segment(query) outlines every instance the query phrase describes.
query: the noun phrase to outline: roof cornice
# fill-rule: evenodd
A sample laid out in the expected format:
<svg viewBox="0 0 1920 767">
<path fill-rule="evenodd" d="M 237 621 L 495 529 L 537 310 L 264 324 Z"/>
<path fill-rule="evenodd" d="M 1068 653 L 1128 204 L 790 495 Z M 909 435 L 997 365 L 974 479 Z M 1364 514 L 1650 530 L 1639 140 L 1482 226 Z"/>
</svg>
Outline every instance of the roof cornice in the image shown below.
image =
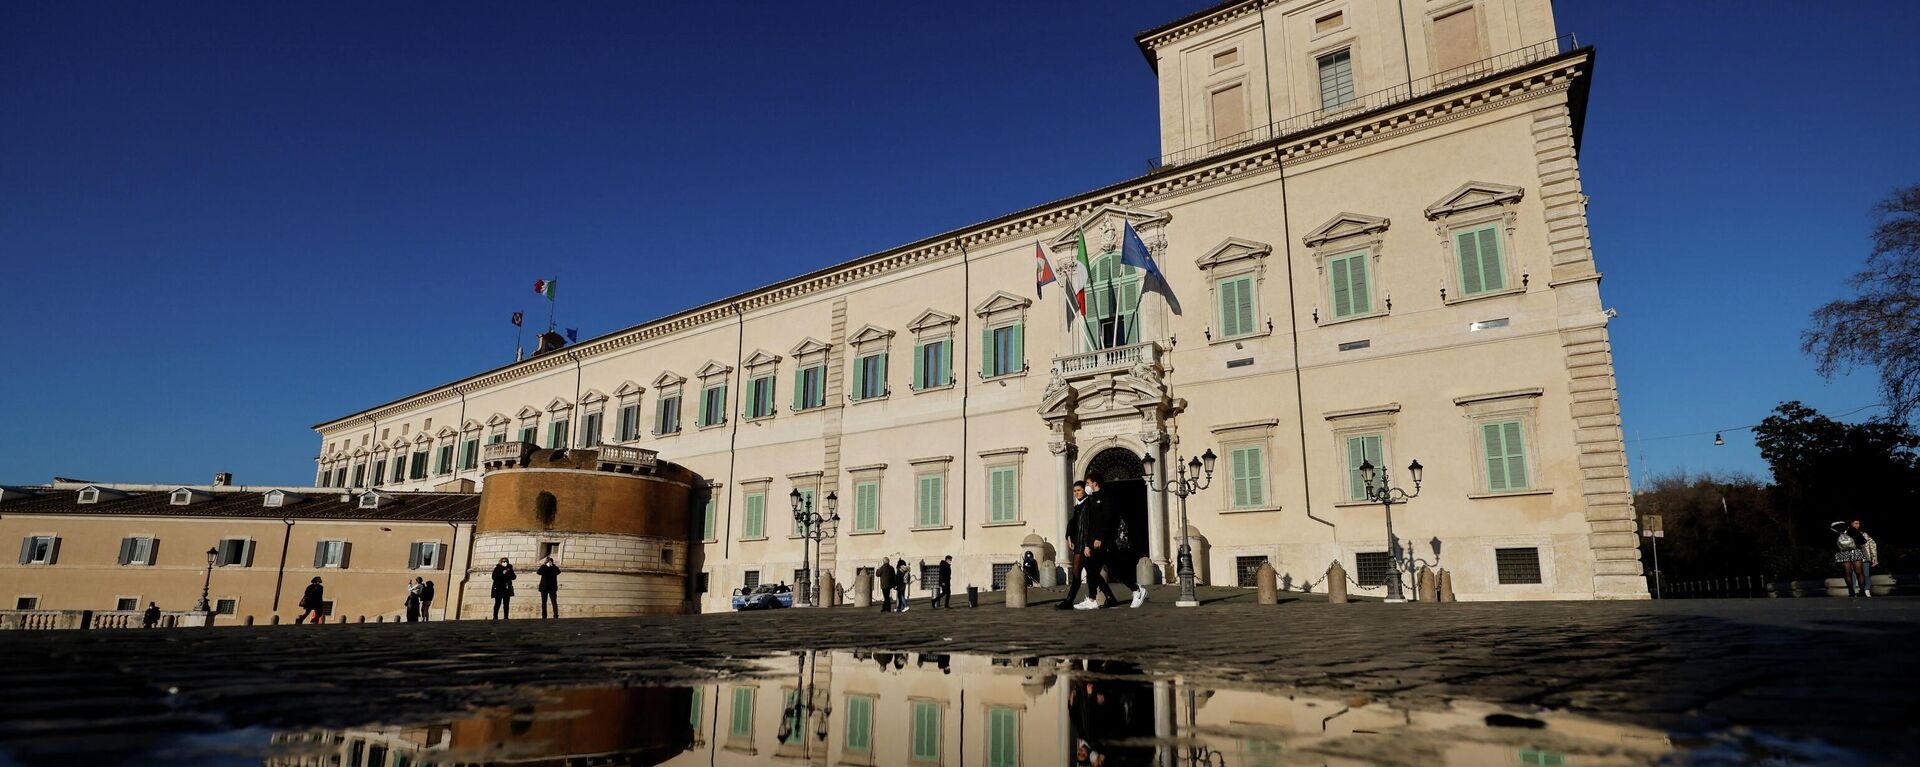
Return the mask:
<svg viewBox="0 0 1920 767">
<path fill-rule="evenodd" d="M 501 367 L 312 426 L 319 433 L 353 421 L 377 419 L 454 398 L 461 389 L 469 393 L 559 368 L 577 357 L 582 360 L 823 292 L 903 269 L 962 255 L 1008 239 L 1031 239 L 1034 233 L 1070 225 L 1104 206 L 1137 207 L 1153 199 L 1186 193 L 1289 163 L 1382 140 L 1408 131 L 1446 122 L 1443 118 L 1481 112 L 1513 101 L 1565 90 L 1574 82 L 1585 80 L 1591 50 L 1582 48 L 1488 80 L 1478 81 L 1326 125 L 1311 132 L 1291 134 L 1191 163 L 1168 167 L 1074 196 L 1042 204 L 823 269 L 591 339 L 569 349 Z"/>
</svg>

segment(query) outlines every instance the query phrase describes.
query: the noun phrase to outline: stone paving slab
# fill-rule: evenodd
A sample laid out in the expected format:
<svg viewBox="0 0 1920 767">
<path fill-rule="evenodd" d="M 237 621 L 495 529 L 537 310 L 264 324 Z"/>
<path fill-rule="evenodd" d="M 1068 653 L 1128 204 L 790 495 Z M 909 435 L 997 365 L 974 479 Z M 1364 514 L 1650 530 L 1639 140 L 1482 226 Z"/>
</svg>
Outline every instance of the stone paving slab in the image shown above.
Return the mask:
<svg viewBox="0 0 1920 767">
<path fill-rule="evenodd" d="M 927 610 L 922 599 L 905 615 L 841 607 L 678 617 L 1 633 L 0 654 L 28 673 L 0 697 L 0 740 L 57 738 L 114 727 L 208 730 L 223 726 L 342 727 L 436 715 L 515 700 L 518 686 L 674 681 L 756 671 L 759 657 L 797 649 L 853 649 L 1103 658 L 1226 684 L 1295 689 L 1312 694 L 1387 698 L 1406 706 L 1438 705 L 1455 697 L 1522 707 L 1546 706 L 1604 719 L 1692 733 L 1748 724 L 1791 738 L 1819 738 L 1920 763 L 1920 754 L 1901 725 L 1920 721 L 1920 663 L 1911 644 L 1920 626 L 1920 599 L 1836 599 L 1331 605 L 1309 596 L 1278 606 L 1258 606 L 1244 591 L 1220 589 L 1200 608 L 1174 609 L 1172 587 L 1157 587 L 1147 609 L 1046 610 L 1060 594 L 1037 591 L 1035 608 Z"/>
</svg>

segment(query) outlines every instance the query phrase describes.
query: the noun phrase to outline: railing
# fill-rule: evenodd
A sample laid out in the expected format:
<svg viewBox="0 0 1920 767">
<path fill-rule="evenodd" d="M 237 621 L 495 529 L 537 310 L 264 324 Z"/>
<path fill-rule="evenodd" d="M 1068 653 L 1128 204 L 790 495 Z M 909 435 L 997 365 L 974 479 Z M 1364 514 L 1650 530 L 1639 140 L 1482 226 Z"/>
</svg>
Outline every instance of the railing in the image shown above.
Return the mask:
<svg viewBox="0 0 1920 767">
<path fill-rule="evenodd" d="M 499 463 L 518 463 L 527 457 L 535 449 L 533 443 L 515 441 L 483 445 L 481 452 L 482 463 L 489 465 Z"/>
<path fill-rule="evenodd" d="M 650 469 L 657 466 L 657 451 L 629 446 L 603 445 L 598 448 L 598 462 L 603 469 Z"/>
<path fill-rule="evenodd" d="M 0 630 L 70 630 L 140 628 L 144 626 L 144 611 L 104 610 L 100 611 L 37 609 L 33 610 L 0 610 Z M 167 611 L 162 613 L 160 627 L 205 626 L 206 615 L 198 612 Z"/>
<path fill-rule="evenodd" d="M 1301 114 L 1237 134 L 1179 150 L 1149 161 L 1150 170 L 1186 164 L 1220 153 L 1308 131 L 1333 122 L 1419 98 L 1450 87 L 1487 78 L 1557 56 L 1578 47 L 1577 40 L 1570 34 L 1514 50 L 1361 96 L 1340 104 Z"/>
<path fill-rule="evenodd" d="M 1114 370 L 1130 368 L 1144 361 L 1157 367 L 1160 361 L 1160 347 L 1154 341 L 1125 346 L 1108 348 L 1054 358 L 1053 370 L 1065 378 L 1076 378 Z"/>
<path fill-rule="evenodd" d="M 1840 578 L 1777 581 L 1762 575 L 1749 575 L 1660 583 L 1656 596 L 1666 599 L 1715 598 L 1845 597 L 1848 593 L 1845 581 Z M 1900 595 L 1904 596 L 1920 593 L 1920 576 L 1909 574 L 1882 574 L 1871 576 L 1872 591 L 1879 596 Z"/>
</svg>

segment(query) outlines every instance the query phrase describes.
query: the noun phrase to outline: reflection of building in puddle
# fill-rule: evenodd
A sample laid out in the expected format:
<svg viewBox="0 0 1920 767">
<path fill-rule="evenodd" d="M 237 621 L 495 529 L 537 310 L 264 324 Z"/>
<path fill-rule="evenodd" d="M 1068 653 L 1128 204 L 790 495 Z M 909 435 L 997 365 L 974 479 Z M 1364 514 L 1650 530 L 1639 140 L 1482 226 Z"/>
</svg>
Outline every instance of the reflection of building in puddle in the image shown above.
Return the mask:
<svg viewBox="0 0 1920 767">
<path fill-rule="evenodd" d="M 1006 767 L 1065 764 L 1110 767 L 1194 765 L 1510 765 L 1519 766 L 1644 764 L 1672 751 L 1664 732 L 1549 714 L 1528 714 L 1469 703 L 1423 711 L 1402 709 L 1363 699 L 1338 700 L 1204 687 L 1114 664 L 896 653 L 807 653 L 770 660 L 763 674 L 673 690 L 615 689 L 554 692 L 549 703 L 435 727 L 321 734 L 322 759 L 282 759 L 273 764 L 423 765 L 427 764 L 548 763 L 711 765 L 790 764 Z"/>
</svg>

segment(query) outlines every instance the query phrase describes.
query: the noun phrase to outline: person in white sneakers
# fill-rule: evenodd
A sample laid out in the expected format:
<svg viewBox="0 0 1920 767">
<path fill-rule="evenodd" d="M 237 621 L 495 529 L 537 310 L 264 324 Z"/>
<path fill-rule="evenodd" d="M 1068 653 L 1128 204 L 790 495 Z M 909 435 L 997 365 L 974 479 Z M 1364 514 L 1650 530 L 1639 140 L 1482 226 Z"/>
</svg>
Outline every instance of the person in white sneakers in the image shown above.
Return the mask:
<svg viewBox="0 0 1920 767">
<path fill-rule="evenodd" d="M 1100 482 L 1097 477 L 1089 475 L 1085 480 L 1086 497 L 1080 507 L 1081 541 L 1082 568 L 1088 589 L 1087 599 L 1074 605 L 1075 609 L 1088 610 L 1101 608 L 1103 597 L 1107 605 L 1118 604 L 1103 574 L 1103 569 L 1112 558 L 1117 521 L 1113 510 L 1099 493 Z"/>
</svg>

